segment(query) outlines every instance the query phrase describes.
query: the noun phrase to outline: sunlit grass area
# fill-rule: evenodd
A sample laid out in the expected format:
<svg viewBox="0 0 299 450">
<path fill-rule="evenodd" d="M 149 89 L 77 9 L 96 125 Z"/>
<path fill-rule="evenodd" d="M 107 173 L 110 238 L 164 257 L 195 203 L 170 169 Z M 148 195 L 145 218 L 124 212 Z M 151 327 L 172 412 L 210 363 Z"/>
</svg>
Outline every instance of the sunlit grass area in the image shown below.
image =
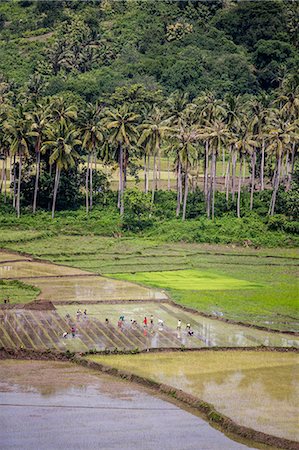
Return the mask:
<svg viewBox="0 0 299 450">
<path fill-rule="evenodd" d="M 140 272 L 133 274 L 114 274 L 115 278 L 127 280 L 168 289 L 181 290 L 190 290 L 194 291 L 209 290 L 221 290 L 259 287 L 262 286 L 257 286 L 252 283 L 227 276 L 220 275 L 216 273 L 212 273 L 207 271 L 191 270 L 182 270 L 178 271 L 172 270 L 174 271 L 152 272 Z"/>
</svg>

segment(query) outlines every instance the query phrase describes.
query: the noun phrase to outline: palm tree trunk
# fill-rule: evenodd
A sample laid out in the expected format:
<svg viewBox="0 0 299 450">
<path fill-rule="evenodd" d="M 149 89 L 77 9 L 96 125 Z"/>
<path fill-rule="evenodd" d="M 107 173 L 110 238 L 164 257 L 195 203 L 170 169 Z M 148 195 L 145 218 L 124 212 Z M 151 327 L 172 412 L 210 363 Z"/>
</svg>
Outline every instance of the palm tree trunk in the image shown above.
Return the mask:
<svg viewBox="0 0 299 450">
<path fill-rule="evenodd" d="M 157 177 L 157 173 L 156 175 L 157 169 L 156 158 L 156 154 L 154 154 L 154 162 L 153 171 L 152 188 L 152 203 L 154 203 L 154 198 L 156 189 Z"/>
<path fill-rule="evenodd" d="M 13 197 L 13 176 L 12 172 L 13 162 L 12 156 L 10 154 L 9 161 L 9 168 L 10 166 L 9 175 L 10 191 L 10 198 Z"/>
<path fill-rule="evenodd" d="M 147 172 L 146 193 L 150 192 L 149 191 L 149 182 L 150 166 L 150 155 L 148 155 L 147 162 Z"/>
<path fill-rule="evenodd" d="M 5 159 L 3 159 L 2 162 L 1 180 L 0 191 L 0 195 L 2 192 L 2 191 L 4 183 L 4 163 Z M 4 189 L 5 191 L 5 186 Z"/>
<path fill-rule="evenodd" d="M 168 156 L 168 162 L 167 166 L 168 174 L 168 191 L 172 190 L 171 189 L 170 176 L 170 159 Z"/>
<path fill-rule="evenodd" d="M 276 174 L 272 196 L 269 210 L 269 214 L 272 216 L 274 215 L 276 200 L 278 190 L 279 186 L 280 179 L 281 165 L 281 155 L 279 154 L 277 169 Z"/>
<path fill-rule="evenodd" d="M 243 182 L 245 181 L 246 177 L 246 159 L 244 159 L 243 164 L 243 174 L 242 179 L 243 177 Z"/>
<path fill-rule="evenodd" d="M 89 176 L 90 168 L 89 170 L 90 164 L 90 153 L 88 153 L 87 160 L 86 177 L 85 181 L 86 199 L 86 212 L 88 215 L 89 209 L 89 187 L 88 189 L 89 183 Z"/>
<path fill-rule="evenodd" d="M 239 176 L 238 189 L 237 206 L 237 217 L 240 218 L 240 204 L 241 192 L 242 176 L 242 172 L 243 158 L 241 155 L 240 160 Z"/>
<path fill-rule="evenodd" d="M 54 186 L 53 198 L 52 207 L 52 219 L 53 219 L 55 215 L 56 203 L 58 189 L 60 177 L 60 168 L 59 170 L 57 163 L 56 165 L 55 179 Z"/>
<path fill-rule="evenodd" d="M 206 141 L 205 146 L 204 172 L 204 192 L 205 198 L 207 198 L 208 192 L 208 176 L 209 158 L 209 145 L 208 141 Z"/>
<path fill-rule="evenodd" d="M 13 207 L 16 208 L 16 155 L 14 155 L 13 162 L 13 174 L 14 172 L 13 179 Z"/>
<path fill-rule="evenodd" d="M 92 209 L 93 197 L 93 170 L 92 166 L 93 162 L 93 153 L 91 153 L 90 158 L 90 164 L 89 162 L 90 168 L 89 186 L 89 204 L 90 210 Z"/>
<path fill-rule="evenodd" d="M 230 178 L 230 164 L 231 158 L 230 156 L 227 166 L 226 175 L 225 179 L 226 195 L 226 201 L 228 205 L 229 198 L 229 194 Z"/>
<path fill-rule="evenodd" d="M 40 152 L 39 149 L 36 153 L 36 172 L 35 185 L 33 203 L 33 214 L 35 214 L 36 210 L 37 200 L 37 196 L 39 183 L 40 165 Z"/>
<path fill-rule="evenodd" d="M 19 219 L 20 215 L 20 192 L 21 184 L 22 166 L 22 152 L 20 152 L 19 157 L 19 171 L 18 178 L 17 195 L 17 203 L 16 207 L 17 211 L 17 216 Z"/>
<path fill-rule="evenodd" d="M 256 153 L 255 150 L 251 158 L 252 171 L 251 184 L 250 204 L 250 210 L 254 209 L 253 208 L 253 201 L 255 182 L 255 175 L 256 157 Z"/>
<path fill-rule="evenodd" d="M 234 150 L 232 157 L 232 200 L 234 203 L 235 195 L 236 177 L 236 165 L 237 155 L 235 151 Z"/>
<path fill-rule="evenodd" d="M 214 220 L 215 212 L 215 199 L 216 181 L 216 169 L 217 159 L 215 151 L 213 151 L 212 158 L 212 167 L 213 165 L 212 174 L 213 172 L 212 180 L 213 178 L 212 185 L 212 220 Z"/>
<path fill-rule="evenodd" d="M 184 221 L 186 217 L 186 208 L 188 196 L 188 173 L 189 169 L 188 160 L 188 156 L 187 159 L 185 171 L 185 179 L 184 194 L 183 207 L 182 220 Z"/>
<path fill-rule="evenodd" d="M 261 162 L 260 175 L 261 187 L 261 191 L 265 190 L 264 189 L 264 174 L 265 156 L 265 142 L 263 138 L 262 143 L 262 149 Z"/>
<path fill-rule="evenodd" d="M 178 217 L 180 213 L 181 197 L 180 191 L 181 193 L 181 186 L 180 188 L 181 182 L 181 164 L 180 160 L 178 160 L 177 177 L 177 204 L 176 213 L 176 217 Z"/>
<path fill-rule="evenodd" d="M 123 152 L 123 148 L 121 144 L 120 145 L 119 161 L 120 177 L 120 214 L 123 215 L 124 213 L 124 192 L 123 167 L 123 158 L 124 160 Z"/>
<path fill-rule="evenodd" d="M 223 145 L 222 152 L 222 177 L 226 176 L 225 175 L 225 150 Z"/>
<path fill-rule="evenodd" d="M 6 190 L 7 174 L 7 156 L 5 156 L 4 165 L 4 203 L 6 203 L 7 192 Z"/>
<path fill-rule="evenodd" d="M 288 175 L 287 184 L 286 190 L 289 190 L 291 186 L 292 178 L 294 172 L 295 156 L 295 141 L 292 145 L 292 149 L 290 162 L 290 166 L 288 171 Z"/>
<path fill-rule="evenodd" d="M 157 177 L 158 175 L 157 189 L 160 190 L 161 186 L 161 157 L 160 152 L 159 150 L 158 157 L 158 170 Z"/>
<path fill-rule="evenodd" d="M 147 156 L 145 152 L 144 157 L 144 192 L 147 193 Z"/>
</svg>

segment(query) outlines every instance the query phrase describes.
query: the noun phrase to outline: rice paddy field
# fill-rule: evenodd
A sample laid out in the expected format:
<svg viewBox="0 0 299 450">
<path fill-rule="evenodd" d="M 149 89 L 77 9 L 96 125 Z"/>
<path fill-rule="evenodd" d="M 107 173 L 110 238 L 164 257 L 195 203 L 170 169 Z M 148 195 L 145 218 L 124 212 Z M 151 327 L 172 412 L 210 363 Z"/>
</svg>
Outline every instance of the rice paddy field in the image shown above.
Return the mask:
<svg viewBox="0 0 299 450">
<path fill-rule="evenodd" d="M 256 352 L 252 351 L 242 352 L 212 352 L 207 352 L 171 353 L 128 355 L 88 356 L 87 359 L 151 379 L 160 383 L 164 383 L 194 395 L 198 398 L 214 405 L 216 410 L 236 421 L 237 423 L 274 436 L 287 438 L 295 441 L 299 441 L 298 422 L 299 394 L 298 390 L 299 360 L 298 354 L 270 352 Z"/>
<path fill-rule="evenodd" d="M 32 255 L 37 258 L 74 268 L 78 268 L 89 273 L 100 274 L 124 281 L 130 281 L 148 287 L 158 288 L 178 303 L 216 317 L 221 317 L 238 322 L 242 322 L 282 331 L 299 331 L 298 249 L 294 248 L 257 249 L 231 246 L 201 244 L 167 243 L 152 239 L 130 238 L 109 238 L 98 236 L 74 236 L 66 234 L 59 236 L 39 236 L 34 239 L 30 233 L 27 241 L 22 239 L 13 243 L 13 230 L 10 241 L 2 241 L 3 247 Z"/>
</svg>

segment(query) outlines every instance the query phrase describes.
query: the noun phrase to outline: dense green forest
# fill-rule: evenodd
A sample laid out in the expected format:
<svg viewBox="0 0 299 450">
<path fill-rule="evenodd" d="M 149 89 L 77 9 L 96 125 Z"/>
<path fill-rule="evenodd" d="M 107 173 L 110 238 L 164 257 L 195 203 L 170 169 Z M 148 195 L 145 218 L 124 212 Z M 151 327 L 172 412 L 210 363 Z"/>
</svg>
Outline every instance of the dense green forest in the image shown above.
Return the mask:
<svg viewBox="0 0 299 450">
<path fill-rule="evenodd" d="M 259 228 L 261 234 L 278 230 L 291 235 L 298 233 L 298 181 L 299 171 L 297 159 L 299 95 L 298 58 L 298 1 L 150 1 L 67 1 L 2 1 L 0 5 L 0 118 L 1 182 L 1 222 L 6 224 L 14 223 L 13 215 L 30 214 L 50 209 L 53 219 L 56 211 L 84 207 L 88 215 L 95 208 L 128 231 L 154 230 L 172 235 L 175 218 L 198 220 L 204 217 L 226 221 L 249 218 L 252 229 Z M 189 233 L 185 229 L 176 239 Z M 121 219 L 116 219 L 117 209 Z"/>
</svg>

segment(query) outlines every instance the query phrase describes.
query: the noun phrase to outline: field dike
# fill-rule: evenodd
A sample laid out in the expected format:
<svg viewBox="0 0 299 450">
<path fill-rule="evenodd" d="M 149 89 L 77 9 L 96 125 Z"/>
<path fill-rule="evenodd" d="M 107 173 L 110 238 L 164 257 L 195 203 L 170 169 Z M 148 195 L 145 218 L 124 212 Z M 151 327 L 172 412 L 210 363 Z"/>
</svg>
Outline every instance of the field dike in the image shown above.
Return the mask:
<svg viewBox="0 0 299 450">
<path fill-rule="evenodd" d="M 130 372 L 122 370 L 100 363 L 89 361 L 83 357 L 89 354 L 77 354 L 69 352 L 64 353 L 57 351 L 37 351 L 21 349 L 17 350 L 7 350 L 2 348 L 0 351 L 0 359 L 39 360 L 62 361 L 68 361 L 110 375 L 138 384 L 150 389 L 154 392 L 163 394 L 177 401 L 178 405 L 186 405 L 192 410 L 200 412 L 210 424 L 215 426 L 222 431 L 231 433 L 237 436 L 242 437 L 263 444 L 282 449 L 291 450 L 299 450 L 299 442 L 294 441 L 278 437 L 261 432 L 248 427 L 242 426 L 223 414 L 218 412 L 212 404 L 205 402 L 190 394 L 166 384 L 160 383 L 145 377 L 140 376 Z M 256 351 L 271 351 L 286 352 L 290 351 L 299 353 L 298 349 L 292 348 L 288 349 L 284 348 L 266 348 L 260 347 Z M 234 351 L 239 350 L 248 351 L 248 348 L 212 348 L 214 349 L 188 350 L 186 351 Z M 163 349 L 164 352 L 173 351 L 173 349 Z M 111 353 L 133 353 L 131 352 L 109 352 Z M 108 352 L 96 352 L 99 354 L 107 354 Z M 178 348 L 177 351 L 183 351 Z"/>
</svg>

